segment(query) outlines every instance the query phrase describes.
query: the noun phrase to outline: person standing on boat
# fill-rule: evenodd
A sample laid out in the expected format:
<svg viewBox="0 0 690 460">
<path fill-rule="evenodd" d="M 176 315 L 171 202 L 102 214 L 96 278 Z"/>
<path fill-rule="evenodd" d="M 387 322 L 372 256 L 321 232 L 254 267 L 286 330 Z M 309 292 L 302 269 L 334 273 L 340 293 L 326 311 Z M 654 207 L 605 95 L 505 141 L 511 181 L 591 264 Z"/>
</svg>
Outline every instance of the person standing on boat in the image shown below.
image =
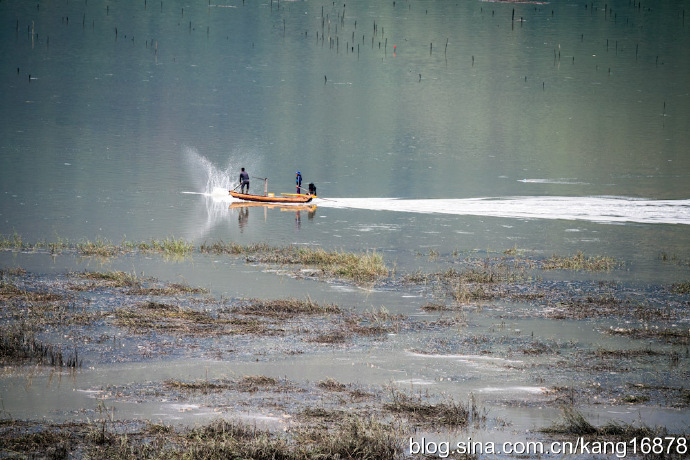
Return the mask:
<svg viewBox="0 0 690 460">
<path fill-rule="evenodd" d="M 247 172 L 246 172 L 244 166 L 243 168 L 242 166 L 241 171 L 239 178 L 241 189 L 241 193 L 249 193 L 249 183 L 250 185 L 249 176 Z M 246 188 L 246 192 L 245 191 L 245 186 Z"/>
<path fill-rule="evenodd" d="M 296 173 L 296 183 L 297 193 L 298 195 L 301 194 L 301 189 L 302 177 L 300 172 L 298 170 Z"/>
</svg>

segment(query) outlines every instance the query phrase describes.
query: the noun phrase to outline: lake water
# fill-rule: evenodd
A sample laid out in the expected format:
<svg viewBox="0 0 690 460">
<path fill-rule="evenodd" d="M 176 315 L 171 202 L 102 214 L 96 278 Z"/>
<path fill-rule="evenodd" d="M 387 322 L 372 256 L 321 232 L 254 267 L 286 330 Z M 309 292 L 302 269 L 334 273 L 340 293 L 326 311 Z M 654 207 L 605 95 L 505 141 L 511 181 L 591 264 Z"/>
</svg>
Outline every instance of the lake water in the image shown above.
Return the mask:
<svg viewBox="0 0 690 460">
<path fill-rule="evenodd" d="M 525 3 L 462 1 L 352 1 L 344 2 L 231 0 L 219 2 L 64 0 L 49 2 L 0 1 L 0 235 L 20 234 L 24 241 L 143 240 L 177 237 L 199 244 L 208 241 L 309 245 L 348 251 L 377 250 L 398 272 L 412 272 L 426 265 L 430 251 L 444 258 L 457 251 L 489 253 L 518 247 L 539 255 L 583 253 L 610 256 L 625 262 L 625 269 L 602 276 L 640 285 L 688 281 L 687 264 L 669 266 L 659 259 L 662 253 L 690 261 L 690 36 L 685 3 L 681 0 Z M 259 267 L 230 264 L 233 280 L 210 259 L 173 263 L 142 257 L 108 264 L 174 281 L 181 279 L 210 288 L 215 295 L 258 297 L 306 296 L 363 308 L 386 306 L 390 311 L 412 312 L 425 301 L 389 292 L 363 292 L 277 279 Z M 241 166 L 252 175 L 251 191 L 261 191 L 267 177 L 269 192 L 293 192 L 295 170 L 318 187 L 317 211 L 233 207 L 226 191 L 235 187 Z M 3 266 L 21 266 L 43 275 L 94 266 L 75 258 L 3 253 Z M 418 365 L 419 356 L 396 355 L 401 367 Z M 42 411 L 14 406 L 13 413 L 34 416 Z M 458 392 L 479 391 L 470 383 Z M 389 373 L 371 379 L 386 382 Z"/>
</svg>

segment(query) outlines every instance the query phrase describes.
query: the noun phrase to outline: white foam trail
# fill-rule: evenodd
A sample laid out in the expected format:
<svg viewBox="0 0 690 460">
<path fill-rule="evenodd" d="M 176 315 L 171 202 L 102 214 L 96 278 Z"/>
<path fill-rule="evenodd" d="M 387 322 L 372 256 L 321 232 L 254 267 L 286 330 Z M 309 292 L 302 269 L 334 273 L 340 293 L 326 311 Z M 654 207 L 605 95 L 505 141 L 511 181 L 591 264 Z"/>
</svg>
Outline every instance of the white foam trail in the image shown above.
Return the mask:
<svg viewBox="0 0 690 460">
<path fill-rule="evenodd" d="M 547 184 L 564 185 L 589 185 L 589 183 L 578 181 L 574 179 L 560 178 L 562 179 L 526 179 L 518 180 L 518 182 L 529 183 Z"/>
<path fill-rule="evenodd" d="M 625 197 L 592 196 L 578 197 L 552 196 L 515 196 L 513 197 L 490 197 L 459 199 L 408 199 L 386 198 L 330 198 L 326 200 L 316 199 L 319 207 L 362 209 L 366 210 L 484 216 L 526 219 L 548 219 L 579 220 L 603 223 L 622 223 L 626 222 L 656 224 L 679 224 L 690 225 L 690 200 L 656 200 Z"/>
</svg>

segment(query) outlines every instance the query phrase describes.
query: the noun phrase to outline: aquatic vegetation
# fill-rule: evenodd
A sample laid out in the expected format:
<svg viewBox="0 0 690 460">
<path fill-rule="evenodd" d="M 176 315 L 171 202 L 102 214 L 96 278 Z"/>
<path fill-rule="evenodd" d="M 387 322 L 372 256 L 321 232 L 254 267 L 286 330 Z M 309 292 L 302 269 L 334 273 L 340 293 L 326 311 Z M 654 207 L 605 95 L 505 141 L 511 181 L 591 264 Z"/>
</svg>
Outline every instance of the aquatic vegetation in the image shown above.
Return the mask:
<svg viewBox="0 0 690 460">
<path fill-rule="evenodd" d="M 630 328 L 611 328 L 605 331 L 609 334 L 614 335 L 626 336 L 637 339 L 655 339 L 664 340 L 668 342 L 685 344 L 690 343 L 690 329 L 662 328 L 655 327 L 651 328 L 634 327 Z"/>
<path fill-rule="evenodd" d="M 235 386 L 234 382 L 224 380 L 218 381 L 213 381 L 203 380 L 192 382 L 187 382 L 175 380 L 165 380 L 162 384 L 168 388 L 190 392 L 200 392 L 205 394 L 209 393 L 222 391 L 234 388 Z"/>
<path fill-rule="evenodd" d="M 27 323 L 21 323 L 17 325 L 9 327 L 4 327 L 0 329 L 0 361 L 6 364 L 28 363 L 49 365 L 62 368 L 63 367 L 74 368 L 81 367 L 81 363 L 76 346 L 73 354 L 65 356 L 60 346 L 56 345 L 46 344 L 36 339 L 30 327 Z"/>
<path fill-rule="evenodd" d="M 339 382 L 334 379 L 330 377 L 317 383 L 317 387 L 324 389 L 328 391 L 345 391 L 347 387 L 346 385 Z"/>
<path fill-rule="evenodd" d="M 660 261 L 672 263 L 681 266 L 690 266 L 690 259 L 681 257 L 677 254 L 673 253 L 674 254 L 669 254 L 664 251 L 660 253 L 659 257 Z"/>
<path fill-rule="evenodd" d="M 287 318 L 300 315 L 314 315 L 337 314 L 342 313 L 341 309 L 335 304 L 319 304 L 314 302 L 310 299 L 305 300 L 293 299 L 279 299 L 273 300 L 252 299 L 236 307 L 234 311 L 241 314 L 263 316 L 277 318 Z"/>
<path fill-rule="evenodd" d="M 383 261 L 383 257 L 374 251 L 362 253 L 327 251 L 321 248 L 291 247 L 286 251 L 279 251 L 271 255 L 266 255 L 259 259 L 264 262 L 287 264 L 299 264 L 319 268 L 327 276 L 343 277 L 358 282 L 372 282 L 387 276 L 389 272 Z"/>
<path fill-rule="evenodd" d="M 242 391 L 251 392 L 255 392 L 267 387 L 271 387 L 279 384 L 279 380 L 272 377 L 261 375 L 247 375 L 242 377 L 238 383 L 238 388 Z"/>
<path fill-rule="evenodd" d="M 681 283 L 676 283 L 671 286 L 672 293 L 673 292 L 679 294 L 690 294 L 690 282 L 685 282 Z"/>
<path fill-rule="evenodd" d="M 6 235 L 0 235 L 0 249 L 20 251 L 25 247 L 24 243 L 23 243 L 21 235 L 16 232 L 12 233 L 14 234 L 8 236 Z"/>
<path fill-rule="evenodd" d="M 275 247 L 262 243 L 246 246 L 239 245 L 233 242 L 229 243 L 220 241 L 210 244 L 205 243 L 201 245 L 200 252 L 205 253 L 239 255 L 246 255 L 249 261 L 261 263 L 287 265 L 303 265 L 317 268 L 322 271 L 323 276 L 341 277 L 358 282 L 372 282 L 387 276 L 389 272 L 383 261 L 383 257 L 374 251 L 362 253 L 327 251 L 321 248 L 293 247 Z"/>
<path fill-rule="evenodd" d="M 437 312 L 448 311 L 453 310 L 453 309 L 442 303 L 436 302 L 430 302 L 420 307 L 421 310 L 427 312 Z"/>
<path fill-rule="evenodd" d="M 122 247 L 118 246 L 107 240 L 99 239 L 92 241 L 87 240 L 76 244 L 76 250 L 81 254 L 85 256 L 96 256 L 106 258 L 112 257 L 123 253 Z"/>
<path fill-rule="evenodd" d="M 465 404 L 457 403 L 451 399 L 434 403 L 425 400 L 419 395 L 409 395 L 393 388 L 390 393 L 390 401 L 384 404 L 383 407 L 390 412 L 408 417 L 416 421 L 437 426 L 464 426 L 473 421 L 479 421 L 483 418 L 473 399 L 469 403 Z"/>
<path fill-rule="evenodd" d="M 110 271 L 108 272 L 83 272 L 74 274 L 74 276 L 84 279 L 95 281 L 111 287 L 139 287 L 141 283 L 140 279 L 135 275 L 120 271 Z"/>
<path fill-rule="evenodd" d="M 579 250 L 575 255 L 568 257 L 559 256 L 554 254 L 552 257 L 543 262 L 542 267 L 545 270 L 555 270 L 559 269 L 564 270 L 601 271 L 609 271 L 620 265 L 614 258 L 606 256 L 586 256 Z"/>
<path fill-rule="evenodd" d="M 209 290 L 205 288 L 193 287 L 186 284 L 174 283 L 166 284 L 162 287 L 144 287 L 140 285 L 136 285 L 126 292 L 128 295 L 152 296 L 170 296 L 186 294 L 205 294 L 209 293 Z"/>
<path fill-rule="evenodd" d="M 143 252 L 153 252 L 162 253 L 166 255 L 186 256 L 194 250 L 194 246 L 192 243 L 172 237 L 169 237 L 162 240 L 157 240 L 153 239 L 148 242 L 141 242 L 135 245 L 137 249 Z"/>
<path fill-rule="evenodd" d="M 243 245 L 233 242 L 227 243 L 221 240 L 209 244 L 205 242 L 201 245 L 199 249 L 201 253 L 223 254 L 238 255 L 247 255 L 277 251 L 282 249 L 271 246 L 266 243 L 258 243 L 247 245 Z"/>
<path fill-rule="evenodd" d="M 586 419 L 583 414 L 570 405 L 563 408 L 563 421 L 552 426 L 543 428 L 539 431 L 550 434 L 587 436 L 590 439 L 622 439 L 626 441 L 635 438 L 641 439 L 646 438 L 664 437 L 668 434 L 666 429 L 661 427 L 654 428 L 644 425 L 640 426 L 614 421 L 610 421 L 602 426 L 596 426 Z"/>
<path fill-rule="evenodd" d="M 115 310 L 116 326 L 125 327 L 132 330 L 139 331 L 151 329 L 179 333 L 194 333 L 199 334 L 218 333 L 229 324 L 228 320 L 216 318 L 207 312 L 195 310 L 175 305 L 149 301 L 136 308 L 124 308 Z"/>
<path fill-rule="evenodd" d="M 66 458 L 79 454 L 95 459 L 120 459 L 137 458 L 160 459 L 183 458 L 218 459 L 254 459 L 317 460 L 327 458 L 353 458 L 365 460 L 389 460 L 401 458 L 403 446 L 401 429 L 388 422 L 376 418 L 347 414 L 336 419 L 330 426 L 295 427 L 288 433 L 275 433 L 244 422 L 220 419 L 195 428 L 175 427 L 157 424 L 136 424 L 110 419 L 103 413 L 103 418 L 85 422 L 54 424 L 35 422 L 21 422 L 10 420 L 2 422 L 3 436 L 0 440 L 0 451 L 16 454 L 48 456 L 52 458 Z"/>
</svg>

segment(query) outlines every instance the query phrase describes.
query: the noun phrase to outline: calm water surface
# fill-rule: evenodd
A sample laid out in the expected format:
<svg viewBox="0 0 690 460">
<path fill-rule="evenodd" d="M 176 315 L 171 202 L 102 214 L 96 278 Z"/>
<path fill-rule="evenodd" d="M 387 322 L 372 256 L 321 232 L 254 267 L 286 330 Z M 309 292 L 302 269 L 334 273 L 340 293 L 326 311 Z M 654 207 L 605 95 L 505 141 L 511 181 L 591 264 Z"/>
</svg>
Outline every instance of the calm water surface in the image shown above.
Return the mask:
<svg viewBox="0 0 690 460">
<path fill-rule="evenodd" d="M 1 1 L 0 7 L 0 235 L 20 234 L 25 241 L 102 239 L 139 241 L 173 236 L 199 243 L 214 240 L 314 245 L 330 249 L 379 251 L 402 273 L 422 268 L 431 249 L 446 257 L 456 251 L 499 251 L 518 246 L 542 255 L 584 253 L 612 256 L 625 262 L 625 270 L 606 276 L 637 284 L 688 281 L 688 268 L 660 263 L 660 252 L 690 260 L 690 88 L 690 24 L 686 24 L 684 1 L 664 0 L 647 4 L 626 1 L 529 3 L 400 1 L 396 2 L 232 1 L 218 3 L 162 1 L 115 3 L 98 0 L 45 2 Z M 286 279 L 275 285 L 275 275 L 239 263 L 220 269 L 217 261 L 198 257 L 192 262 L 173 263 L 144 259 L 109 262 L 109 266 L 207 286 L 217 295 L 258 297 L 309 296 L 363 308 L 385 306 L 393 311 L 414 312 L 425 299 L 410 300 L 395 293 L 348 291 Z M 315 212 L 259 208 L 233 208 L 224 191 L 234 187 L 242 165 L 252 174 L 252 191 L 260 191 L 267 176 L 270 192 L 293 192 L 295 170 L 317 185 L 320 197 Z M 63 258 L 3 254 L 3 266 L 19 265 L 40 273 L 61 273 L 74 267 L 96 269 L 92 263 Z M 496 384 L 491 372 L 481 372 L 479 382 L 455 389 L 460 395 Z M 395 367 L 420 369 L 416 357 L 389 351 Z M 433 380 L 436 372 L 458 374 L 460 370 L 437 370 L 410 377 Z M 31 416 L 42 411 L 17 404 L 13 411 Z M 303 365 L 321 376 L 325 362 Z M 370 380 L 389 382 L 391 375 L 384 372 Z M 105 381 L 109 371 L 83 378 Z"/>
</svg>

